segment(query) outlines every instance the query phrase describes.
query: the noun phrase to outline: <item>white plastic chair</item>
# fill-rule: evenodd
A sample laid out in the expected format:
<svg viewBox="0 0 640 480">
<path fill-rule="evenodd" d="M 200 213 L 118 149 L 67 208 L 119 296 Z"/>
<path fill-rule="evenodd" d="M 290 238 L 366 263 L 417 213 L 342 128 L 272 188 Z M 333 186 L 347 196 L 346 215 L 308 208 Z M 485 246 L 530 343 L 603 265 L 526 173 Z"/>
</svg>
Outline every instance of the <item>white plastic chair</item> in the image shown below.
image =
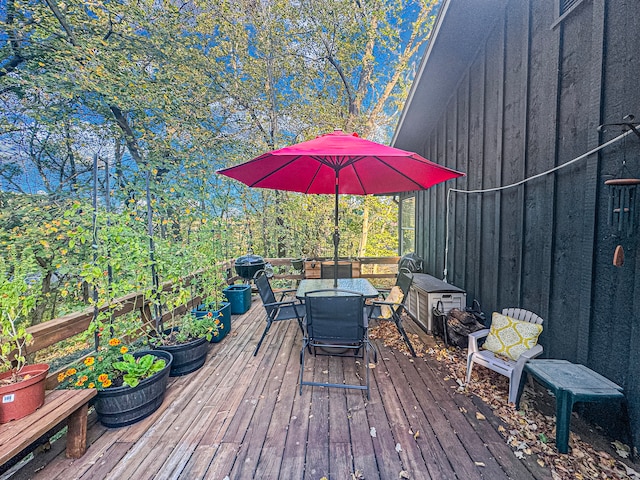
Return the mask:
<svg viewBox="0 0 640 480">
<path fill-rule="evenodd" d="M 521 377 L 524 366 L 527 361 L 542 354 L 543 350 L 542 346 L 538 344 L 521 354 L 517 361 L 502 357 L 495 356 L 493 352 L 479 348 L 478 341 L 488 335 L 490 331 L 488 328 L 469 334 L 468 341 L 468 349 L 466 381 L 467 385 L 470 381 L 474 362 L 509 378 L 509 396 L 508 401 L 515 404 Z M 502 310 L 502 314 L 521 321 L 525 321 L 537 324 L 542 324 L 544 320 L 533 312 L 518 308 L 506 308 Z"/>
</svg>

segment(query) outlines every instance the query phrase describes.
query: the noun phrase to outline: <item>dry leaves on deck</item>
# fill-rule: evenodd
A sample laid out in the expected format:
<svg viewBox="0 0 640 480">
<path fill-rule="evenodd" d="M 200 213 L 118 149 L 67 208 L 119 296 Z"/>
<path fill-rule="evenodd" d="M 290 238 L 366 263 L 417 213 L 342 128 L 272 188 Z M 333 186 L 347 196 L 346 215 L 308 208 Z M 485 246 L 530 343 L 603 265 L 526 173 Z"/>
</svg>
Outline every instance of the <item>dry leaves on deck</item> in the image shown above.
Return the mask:
<svg viewBox="0 0 640 480">
<path fill-rule="evenodd" d="M 508 384 L 507 378 L 487 369 L 477 368 L 473 371 L 471 383 L 465 387 L 458 387 L 456 391 L 471 393 L 477 396 L 490 406 L 494 412 L 507 426 L 499 426 L 498 430 L 512 448 L 517 458 L 524 458 L 530 455 L 537 455 L 537 461 L 542 467 L 550 467 L 553 480 L 598 479 L 620 480 L 625 479 L 640 480 L 640 474 L 626 464 L 603 451 L 598 451 L 574 433 L 570 433 L 570 454 L 559 454 L 555 447 L 555 418 L 544 415 L 532 405 L 531 398 L 532 392 L 525 390 L 527 394 L 523 395 L 519 411 L 507 402 Z M 429 349 L 428 353 L 436 360 L 442 363 L 447 367 L 450 377 L 459 385 L 463 385 L 466 374 L 466 350 L 440 347 Z M 623 444 L 614 444 L 616 450 L 625 451 Z M 477 411 L 476 418 L 485 417 Z"/>
<path fill-rule="evenodd" d="M 382 340 L 385 347 L 392 348 L 399 351 L 405 355 L 411 356 L 410 352 L 394 323 L 390 321 L 380 321 L 377 325 L 369 329 L 369 338 Z M 417 334 L 407 333 L 408 336 L 416 352 L 416 357 L 424 357 L 424 354 L 426 347 Z"/>
</svg>

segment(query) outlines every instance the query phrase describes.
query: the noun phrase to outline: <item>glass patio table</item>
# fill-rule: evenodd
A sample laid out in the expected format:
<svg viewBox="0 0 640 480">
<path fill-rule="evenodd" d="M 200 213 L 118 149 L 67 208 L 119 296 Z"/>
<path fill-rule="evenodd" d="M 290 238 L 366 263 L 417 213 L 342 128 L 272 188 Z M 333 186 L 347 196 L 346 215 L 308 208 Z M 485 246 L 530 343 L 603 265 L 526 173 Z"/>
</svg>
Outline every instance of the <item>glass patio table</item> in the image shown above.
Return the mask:
<svg viewBox="0 0 640 480">
<path fill-rule="evenodd" d="M 362 278 L 339 278 L 337 281 L 337 289 L 346 290 L 362 294 L 366 298 L 376 298 L 379 294 L 378 290 L 374 287 L 368 279 Z M 306 293 L 317 290 L 334 289 L 334 279 L 302 279 L 295 294 L 298 299 L 303 301 Z"/>
</svg>

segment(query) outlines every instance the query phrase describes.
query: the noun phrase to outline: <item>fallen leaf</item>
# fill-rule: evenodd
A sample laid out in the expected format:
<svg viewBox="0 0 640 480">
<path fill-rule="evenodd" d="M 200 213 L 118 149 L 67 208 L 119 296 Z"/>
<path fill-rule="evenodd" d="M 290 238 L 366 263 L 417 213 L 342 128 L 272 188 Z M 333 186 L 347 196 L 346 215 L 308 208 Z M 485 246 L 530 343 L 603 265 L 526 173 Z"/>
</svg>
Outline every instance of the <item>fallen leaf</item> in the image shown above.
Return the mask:
<svg viewBox="0 0 640 480">
<path fill-rule="evenodd" d="M 375 427 L 371 427 L 370 429 L 370 433 L 371 437 L 375 437 L 374 438 L 378 435 L 376 435 L 376 431 Z"/>
<path fill-rule="evenodd" d="M 399 476 L 400 479 L 410 479 L 410 477 L 409 473 L 403 470 L 404 471 L 400 471 Z"/>
<path fill-rule="evenodd" d="M 476 412 L 475 417 L 476 415 L 476 419 L 481 420 L 486 420 L 486 418 L 482 413 L 478 412 Z"/>
<path fill-rule="evenodd" d="M 476 461 L 477 462 L 474 462 L 476 466 L 484 467 L 486 466 L 484 462 L 480 462 Z"/>
<path fill-rule="evenodd" d="M 413 436 L 414 440 L 417 440 L 418 439 L 420 435 L 419 431 L 416 431 L 414 435 Z"/>
<path fill-rule="evenodd" d="M 617 454 L 622 458 L 628 458 L 630 454 L 630 447 L 627 445 L 617 440 L 613 442 L 612 443 L 612 444 L 615 449 Z"/>
</svg>

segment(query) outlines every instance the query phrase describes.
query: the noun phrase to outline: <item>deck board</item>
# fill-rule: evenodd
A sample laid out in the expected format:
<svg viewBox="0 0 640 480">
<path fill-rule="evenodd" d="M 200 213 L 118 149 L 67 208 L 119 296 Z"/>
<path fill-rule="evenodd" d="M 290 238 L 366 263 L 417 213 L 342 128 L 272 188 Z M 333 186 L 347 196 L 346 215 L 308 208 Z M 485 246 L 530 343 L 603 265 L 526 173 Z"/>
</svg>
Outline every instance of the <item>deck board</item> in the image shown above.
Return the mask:
<svg viewBox="0 0 640 480">
<path fill-rule="evenodd" d="M 375 341 L 379 361 L 371 371 L 371 399 L 367 400 L 364 391 L 304 386 L 299 394 L 298 381 L 302 336 L 295 322 L 281 322 L 273 325 L 256 357 L 252 352 L 265 326 L 263 310 L 256 296 L 247 314 L 233 317 L 231 334 L 221 342 L 211 346 L 205 367 L 189 375 L 171 379 L 164 404 L 152 416 L 134 425 L 117 429 L 107 429 L 95 423 L 88 431 L 89 448 L 81 459 L 68 460 L 62 450 L 38 471 L 29 471 L 29 464 L 13 477 L 51 480 L 72 478 L 155 479 L 303 479 L 345 479 L 357 472 L 368 480 L 397 479 L 404 469 L 412 479 L 534 479 L 551 477 L 546 469 L 532 470 L 516 458 L 496 429 L 499 421 L 477 421 L 475 400 L 457 393 L 437 362 L 429 357 L 412 359 Z M 306 355 L 305 378 L 338 383 L 364 382 L 364 360 Z M 419 334 L 427 344 L 433 341 L 408 321 L 408 330 Z"/>
</svg>

